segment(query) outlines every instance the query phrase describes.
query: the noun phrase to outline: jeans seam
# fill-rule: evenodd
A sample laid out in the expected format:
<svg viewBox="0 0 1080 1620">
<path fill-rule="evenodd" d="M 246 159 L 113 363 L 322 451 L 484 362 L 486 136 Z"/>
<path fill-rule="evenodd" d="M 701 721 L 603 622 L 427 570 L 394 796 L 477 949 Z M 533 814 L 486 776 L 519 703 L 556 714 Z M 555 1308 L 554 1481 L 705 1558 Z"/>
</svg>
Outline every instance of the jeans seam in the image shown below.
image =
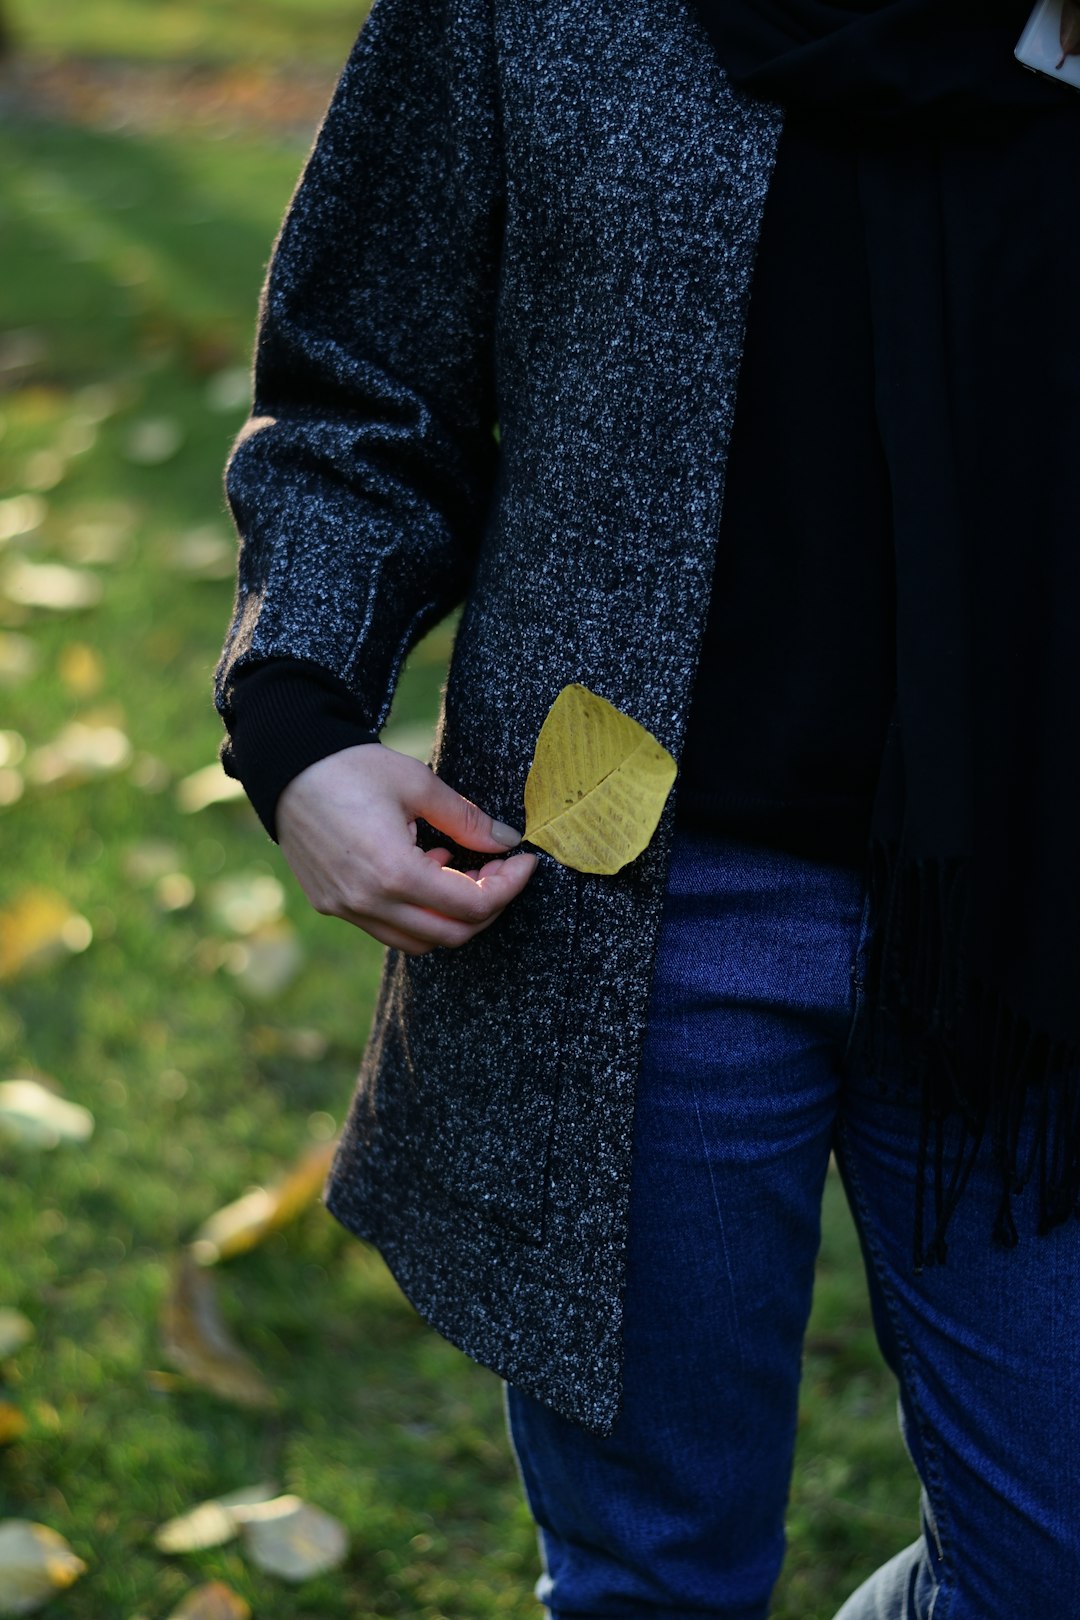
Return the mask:
<svg viewBox="0 0 1080 1620">
<path fill-rule="evenodd" d="M 924 1412 L 918 1392 L 917 1361 L 902 1326 L 895 1296 L 888 1281 L 888 1272 L 873 1230 L 860 1175 L 852 1151 L 843 1153 L 852 1200 L 857 1204 L 860 1228 L 867 1254 L 873 1267 L 907 1378 L 909 1400 L 922 1442 L 927 1477 L 923 1483 L 930 1499 L 936 1541 L 942 1572 L 927 1620 L 948 1620 L 955 1583 L 955 1569 L 948 1526 L 949 1516 L 945 1501 L 945 1488 L 935 1436 Z M 847 1146 L 848 1127 L 841 1119 L 837 1128 L 843 1146 Z"/>
<path fill-rule="evenodd" d="M 856 946 L 851 968 L 851 978 L 854 995 L 852 1015 L 842 1061 L 842 1068 L 846 1070 L 855 1042 L 856 1033 L 863 1014 L 865 1003 L 865 973 L 869 942 L 869 925 L 870 895 L 868 887 L 864 896 Z"/>
</svg>

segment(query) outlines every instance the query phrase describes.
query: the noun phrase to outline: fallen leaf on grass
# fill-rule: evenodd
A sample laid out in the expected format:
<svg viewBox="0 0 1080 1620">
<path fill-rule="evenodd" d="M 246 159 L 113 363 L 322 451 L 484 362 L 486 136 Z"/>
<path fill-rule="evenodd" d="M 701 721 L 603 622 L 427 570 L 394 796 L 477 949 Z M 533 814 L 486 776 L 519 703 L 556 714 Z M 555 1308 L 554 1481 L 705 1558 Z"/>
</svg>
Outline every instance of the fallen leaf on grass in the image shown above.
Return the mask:
<svg viewBox="0 0 1080 1620">
<path fill-rule="evenodd" d="M 217 882 L 212 886 L 209 896 L 210 911 L 215 920 L 223 929 L 236 934 L 249 935 L 279 919 L 285 907 L 285 893 L 282 884 L 272 875 L 259 872 L 242 872 Z"/>
<path fill-rule="evenodd" d="M 0 730 L 0 768 L 18 765 L 25 756 L 26 750 L 25 740 L 18 732 L 7 730 Z"/>
<path fill-rule="evenodd" d="M 20 1438 L 27 1428 L 27 1421 L 23 1413 L 16 1407 L 6 1401 L 0 1400 L 0 1446 L 5 1446 Z"/>
<path fill-rule="evenodd" d="M 244 939 L 227 945 L 222 954 L 223 965 L 245 992 L 259 1000 L 273 1000 L 285 990 L 303 966 L 304 956 L 302 947 L 292 927 L 283 920 L 258 929 Z"/>
<path fill-rule="evenodd" d="M 0 1308 L 0 1359 L 12 1356 L 33 1339 L 35 1332 L 33 1324 L 24 1314 L 11 1308 Z"/>
<path fill-rule="evenodd" d="M 192 1244 L 192 1253 L 197 1262 L 204 1266 L 232 1258 L 257 1246 L 271 1233 L 297 1218 L 318 1196 L 325 1181 L 337 1142 L 325 1142 L 305 1152 L 282 1180 L 269 1188 L 256 1188 L 211 1215 L 199 1230 Z"/>
<path fill-rule="evenodd" d="M 286 1028 L 263 1024 L 253 1027 L 250 1033 L 250 1048 L 256 1056 L 267 1058 L 287 1057 L 306 1062 L 320 1061 L 326 1054 L 329 1044 L 328 1038 L 322 1031 L 308 1027 Z"/>
<path fill-rule="evenodd" d="M 182 779 L 177 786 L 176 795 L 179 808 L 185 813 L 196 813 L 214 804 L 233 801 L 244 797 L 244 790 L 241 783 L 227 776 L 220 764 L 213 764 L 197 771 Z"/>
<path fill-rule="evenodd" d="M 161 465 L 173 458 L 180 449 L 184 439 L 183 428 L 177 420 L 167 417 L 142 418 L 133 424 L 127 435 L 125 443 L 125 455 L 132 463 L 149 467 Z"/>
<path fill-rule="evenodd" d="M 58 662 L 58 672 L 61 680 L 70 694 L 79 700 L 95 696 L 100 690 L 105 680 L 105 668 L 103 660 L 97 649 L 84 642 L 71 642 L 62 649 Z"/>
<path fill-rule="evenodd" d="M 40 658 L 37 647 L 30 638 L 14 632 L 0 631 L 0 685 L 14 685 L 29 678 L 37 669 Z"/>
<path fill-rule="evenodd" d="M 37 786 L 53 786 L 105 776 L 121 770 L 131 762 L 132 746 L 128 737 L 118 727 L 108 724 L 97 725 L 76 721 L 65 725 L 55 739 L 32 752 L 27 762 L 26 775 Z"/>
<path fill-rule="evenodd" d="M 166 1355 L 189 1379 L 223 1398 L 253 1408 L 270 1408 L 277 1404 L 274 1394 L 248 1355 L 240 1349 L 228 1333 L 220 1316 L 212 1274 L 200 1268 L 188 1252 L 180 1257 L 162 1313 L 162 1333 Z"/>
<path fill-rule="evenodd" d="M 183 862 L 183 852 L 178 844 L 159 839 L 149 839 L 130 844 L 123 857 L 123 869 L 126 877 L 134 884 L 149 885 L 178 870 Z"/>
<path fill-rule="evenodd" d="M 137 507 L 123 500 L 95 503 L 77 510 L 61 541 L 64 556 L 67 561 L 84 565 L 109 566 L 131 559 L 134 549 L 134 538 L 140 515 Z"/>
<path fill-rule="evenodd" d="M 154 899 L 159 909 L 165 912 L 173 912 L 185 909 L 194 903 L 196 893 L 194 883 L 187 874 L 177 871 L 165 874 L 154 884 Z"/>
<path fill-rule="evenodd" d="M 169 1555 L 200 1551 L 227 1543 L 239 1533 L 239 1522 L 232 1510 L 238 1506 L 247 1506 L 273 1500 L 277 1494 L 277 1485 L 265 1482 L 198 1504 L 187 1513 L 166 1521 L 154 1534 L 154 1545 L 160 1551 Z"/>
<path fill-rule="evenodd" d="M 88 1567 L 74 1553 L 64 1538 L 47 1526 L 20 1519 L 0 1520 L 0 1615 L 20 1615 L 32 1612 L 77 1580 Z"/>
<path fill-rule="evenodd" d="M 172 1613 L 169 1620 L 250 1620 L 251 1612 L 250 1607 L 242 1597 L 223 1582 L 213 1581 L 200 1586 L 189 1593 Z"/>
<path fill-rule="evenodd" d="M 201 526 L 178 537 L 171 543 L 166 554 L 168 565 L 175 571 L 194 579 L 212 581 L 231 579 L 236 573 L 236 545 L 234 539 L 215 526 Z"/>
<path fill-rule="evenodd" d="M 249 404 L 251 396 L 251 375 L 247 367 L 229 367 L 217 372 L 208 379 L 205 391 L 206 404 L 210 410 L 226 413 L 242 409 Z"/>
<path fill-rule="evenodd" d="M 638 856 L 650 841 L 676 775 L 676 763 L 666 749 L 639 723 L 581 685 L 575 684 L 562 688 L 543 723 L 524 789 L 526 816 L 525 840 L 553 855 L 561 863 L 581 872 L 613 874 Z"/>
<path fill-rule="evenodd" d="M 0 982 L 16 978 L 26 972 L 44 967 L 65 956 L 86 950 L 92 940 L 92 928 L 88 921 L 73 910 L 62 896 L 50 890 L 33 887 L 25 890 L 0 914 Z"/>
<path fill-rule="evenodd" d="M 286 1495 L 258 1506 L 236 1509 L 246 1550 L 254 1565 L 262 1571 L 293 1582 L 301 1582 L 335 1568 L 345 1560 L 348 1552 L 348 1536 L 344 1525 L 329 1514 L 292 1495 Z"/>
<path fill-rule="evenodd" d="M 36 494 L 23 494 L 0 501 L 0 544 L 33 531 L 43 523 L 47 513 L 46 502 Z"/>
<path fill-rule="evenodd" d="M 35 563 L 20 557 L 13 557 L 0 577 L 0 593 L 10 601 L 24 607 L 35 607 L 57 612 L 77 611 L 95 606 L 102 598 L 103 588 L 100 579 L 95 575 L 57 563 Z"/>
<path fill-rule="evenodd" d="M 15 1078 L 0 1083 L 0 1138 L 6 1138 L 21 1146 L 46 1149 L 53 1149 L 63 1142 L 84 1142 L 93 1134 L 94 1118 L 88 1109 L 69 1101 L 32 1078 Z"/>
<path fill-rule="evenodd" d="M 23 465 L 21 481 L 28 490 L 39 492 L 48 492 L 56 488 L 62 481 L 67 471 L 67 460 L 56 447 L 40 449 L 28 455 Z"/>
</svg>

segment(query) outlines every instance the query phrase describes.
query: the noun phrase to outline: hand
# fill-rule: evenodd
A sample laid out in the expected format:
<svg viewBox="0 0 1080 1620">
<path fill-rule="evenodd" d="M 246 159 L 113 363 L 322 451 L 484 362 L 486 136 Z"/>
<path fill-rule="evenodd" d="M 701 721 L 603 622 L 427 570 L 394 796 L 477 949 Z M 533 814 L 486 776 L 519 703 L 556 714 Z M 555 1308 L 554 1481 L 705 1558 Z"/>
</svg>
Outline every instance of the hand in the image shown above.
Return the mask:
<svg viewBox="0 0 1080 1620">
<path fill-rule="evenodd" d="M 374 742 L 352 747 L 317 761 L 288 783 L 278 802 L 276 821 L 280 848 L 311 904 L 322 914 L 340 917 L 407 955 L 421 955 L 437 945 L 459 946 L 490 925 L 527 883 L 538 857 L 525 853 L 487 862 L 467 873 L 446 866 L 451 854 L 445 849 L 421 850 L 415 841 L 418 815 L 465 847 L 483 853 L 503 852 L 520 842 L 520 835 L 464 799 L 419 761 Z"/>
</svg>

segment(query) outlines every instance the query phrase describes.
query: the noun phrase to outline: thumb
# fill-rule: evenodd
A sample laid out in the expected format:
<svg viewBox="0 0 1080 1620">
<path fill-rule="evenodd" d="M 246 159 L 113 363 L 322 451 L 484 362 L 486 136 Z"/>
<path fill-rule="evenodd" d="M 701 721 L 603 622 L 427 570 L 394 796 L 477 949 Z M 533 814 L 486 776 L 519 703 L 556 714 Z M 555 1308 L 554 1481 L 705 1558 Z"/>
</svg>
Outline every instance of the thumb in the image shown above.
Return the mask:
<svg viewBox="0 0 1080 1620">
<path fill-rule="evenodd" d="M 426 772 L 427 782 L 419 785 L 418 790 L 410 801 L 410 807 L 420 814 L 434 827 L 467 848 L 479 851 L 503 851 L 518 846 L 522 835 L 510 826 L 494 819 L 439 778 L 429 768 Z"/>
</svg>

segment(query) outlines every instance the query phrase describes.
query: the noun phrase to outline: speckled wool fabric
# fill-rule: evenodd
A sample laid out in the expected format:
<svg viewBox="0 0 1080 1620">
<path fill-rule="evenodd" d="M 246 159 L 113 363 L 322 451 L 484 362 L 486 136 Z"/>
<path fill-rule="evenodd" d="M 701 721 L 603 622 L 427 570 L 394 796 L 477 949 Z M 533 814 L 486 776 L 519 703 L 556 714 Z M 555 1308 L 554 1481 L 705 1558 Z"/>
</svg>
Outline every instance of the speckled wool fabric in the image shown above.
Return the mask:
<svg viewBox="0 0 1080 1620">
<path fill-rule="evenodd" d="M 242 541 L 237 609 L 218 674 L 218 706 L 227 713 L 231 678 L 243 664 L 279 655 L 311 659 L 346 680 L 376 727 L 385 722 L 400 661 L 423 631 L 464 598 L 434 762 L 439 774 L 498 818 L 523 826 L 523 785 L 541 721 L 559 689 L 578 680 L 635 717 L 678 755 L 707 605 L 751 271 L 780 125 L 779 110 L 733 93 L 687 0 L 377 0 L 344 74 L 278 242 L 261 313 L 254 411 L 230 461 L 227 490 Z M 616 877 L 579 876 L 544 856 L 523 895 L 467 947 L 411 958 L 389 951 L 359 1085 L 327 1191 L 328 1208 L 353 1232 L 377 1245 L 418 1311 L 469 1354 L 578 1422 L 603 1433 L 614 1424 L 620 1393 L 621 1308 L 634 1093 L 671 831 L 671 804 L 647 853 Z"/>
</svg>

